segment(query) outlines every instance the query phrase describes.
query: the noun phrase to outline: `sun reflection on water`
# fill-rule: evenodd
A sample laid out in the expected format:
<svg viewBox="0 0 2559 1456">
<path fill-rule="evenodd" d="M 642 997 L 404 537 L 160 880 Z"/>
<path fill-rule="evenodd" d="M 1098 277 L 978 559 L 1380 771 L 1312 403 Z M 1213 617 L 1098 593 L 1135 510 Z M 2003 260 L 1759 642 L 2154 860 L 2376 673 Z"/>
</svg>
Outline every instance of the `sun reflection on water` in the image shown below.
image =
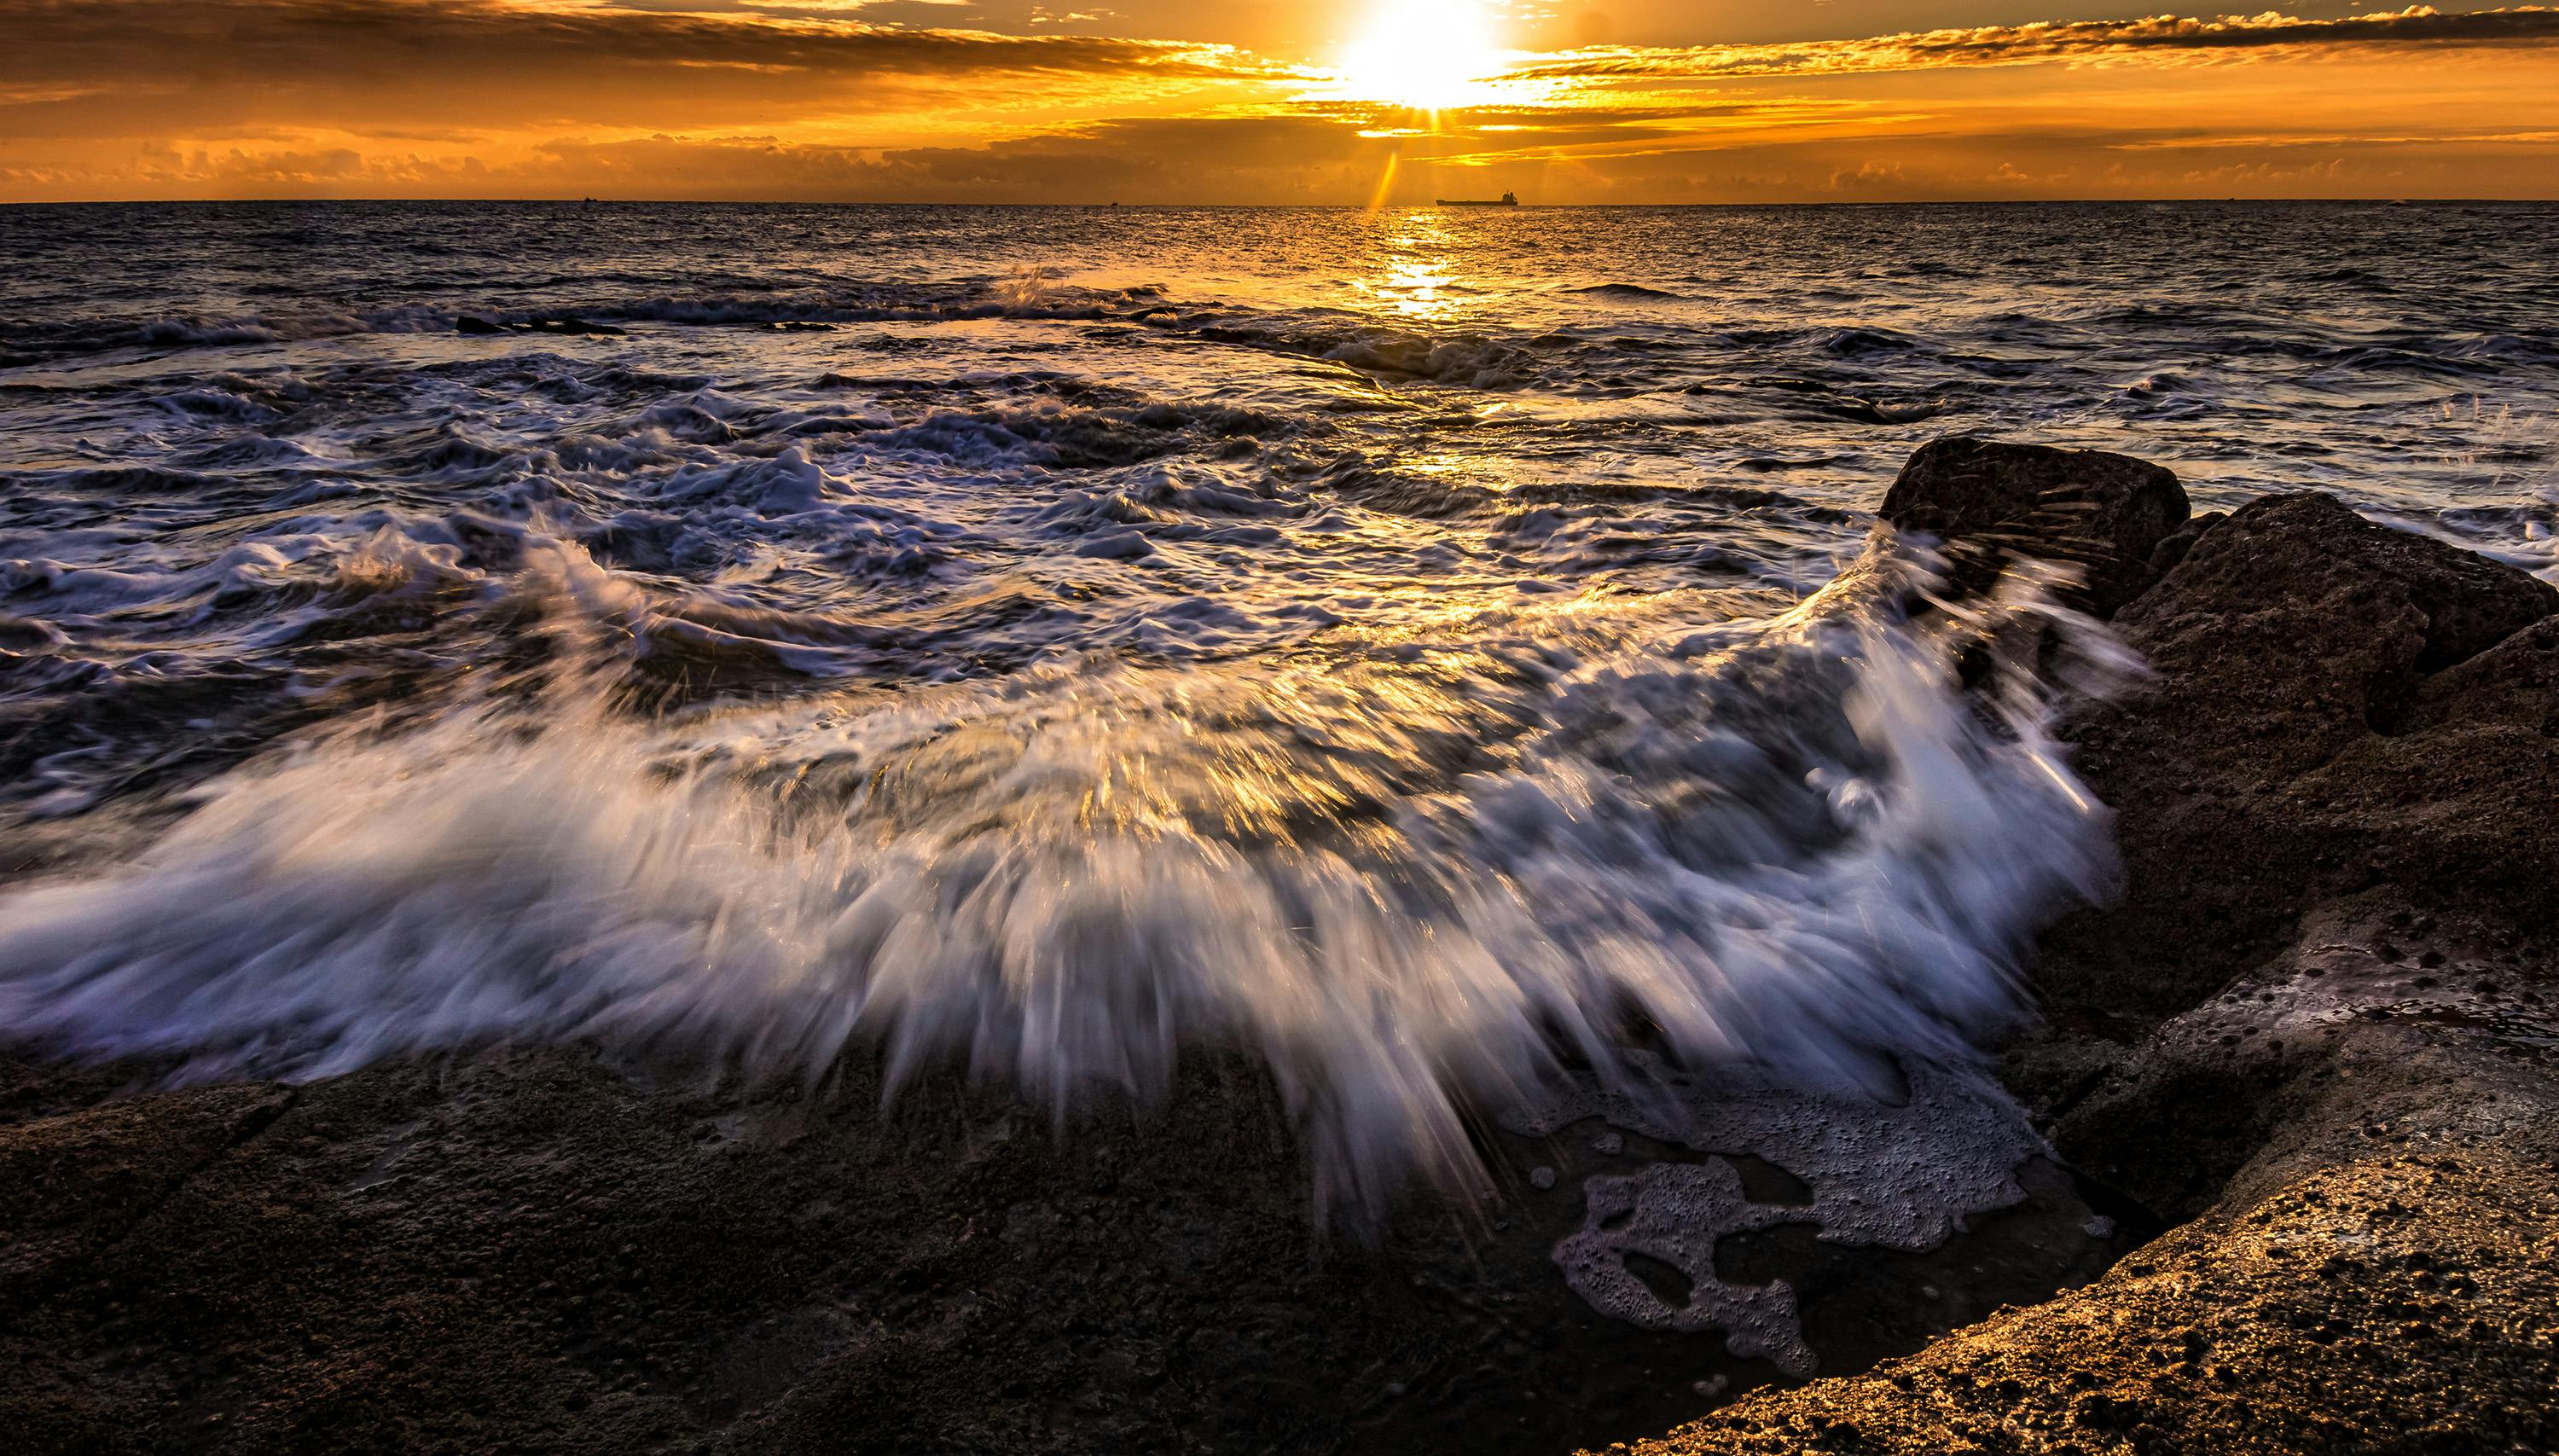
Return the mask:
<svg viewBox="0 0 2559 1456">
<path fill-rule="evenodd" d="M 1365 302 L 1405 320 L 1441 321 L 1456 313 L 1480 292 L 1464 284 L 1447 229 L 1425 218 L 1416 218 L 1407 227 L 1382 240 L 1383 255 L 1371 276 L 1355 279 L 1352 285 Z"/>
</svg>

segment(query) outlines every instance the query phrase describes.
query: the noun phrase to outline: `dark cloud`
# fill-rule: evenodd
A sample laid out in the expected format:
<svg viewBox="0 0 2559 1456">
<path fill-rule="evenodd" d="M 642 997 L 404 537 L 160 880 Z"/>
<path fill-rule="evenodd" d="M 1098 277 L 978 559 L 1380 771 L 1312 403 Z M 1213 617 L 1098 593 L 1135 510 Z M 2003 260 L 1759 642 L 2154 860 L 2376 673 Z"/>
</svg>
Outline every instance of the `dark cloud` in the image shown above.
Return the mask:
<svg viewBox="0 0 2559 1456">
<path fill-rule="evenodd" d="M 13 42 L 0 56 L 0 74 L 58 80 L 85 75 L 122 78 L 143 56 L 166 60 L 181 72 L 276 73 L 302 63 L 402 70 L 465 58 L 515 69 L 631 65 L 738 66 L 770 71 L 965 73 L 1050 72 L 1117 73 L 1144 71 L 1219 75 L 1258 73 L 1221 47 L 1081 36 L 1018 36 L 961 30 L 882 26 L 824 15 L 672 13 L 614 6 L 539 8 L 487 0 L 0 0 L 0 23 Z"/>
<path fill-rule="evenodd" d="M 0 136 L 146 135 L 152 128 L 236 126 L 263 118 L 305 126 L 358 126 L 368 123 L 699 125 L 896 106 L 936 87 L 1016 80 L 1048 86 L 1260 78 L 1277 73 L 1224 47 L 1079 36 L 1012 36 L 958 30 L 891 27 L 825 15 L 677 14 L 610 7 L 536 9 L 485 0 L 0 0 Z"/>
<path fill-rule="evenodd" d="M 1096 202 L 1329 203 L 1367 194 L 1401 146 L 1322 119 L 1281 116 L 1119 120 L 977 147 L 870 148 L 794 142 L 777 137 L 699 137 L 671 134 L 612 140 L 553 138 L 503 160 L 292 147 L 145 148 L 144 180 L 192 192 L 268 196 L 592 196 L 635 199 L 1088 203 Z"/>
<path fill-rule="evenodd" d="M 1955 29 L 1859 39 L 1788 44 L 1678 48 L 1603 48 L 1575 52 L 1516 73 L 1543 78 L 1725 78 L 1854 73 L 2139 56 L 2202 59 L 2248 51 L 2544 46 L 2559 43 L 2559 8 L 2533 7 L 2446 14 L 2420 7 L 2333 20 L 2306 20 L 2274 14 L 2208 20 L 2162 16 L 2133 20 L 2070 21 Z"/>
<path fill-rule="evenodd" d="M 567 176 L 599 178 L 608 187 L 625 176 L 638 186 L 675 178 L 685 184 L 684 197 L 851 197 L 880 201 L 1156 202 L 1261 203 L 1338 202 L 1371 186 L 1395 147 L 1330 122 L 1284 116 L 1250 117 L 1128 119 L 980 146 L 873 150 L 662 138 L 612 143 L 554 142 L 542 147 L 543 167 Z"/>
</svg>

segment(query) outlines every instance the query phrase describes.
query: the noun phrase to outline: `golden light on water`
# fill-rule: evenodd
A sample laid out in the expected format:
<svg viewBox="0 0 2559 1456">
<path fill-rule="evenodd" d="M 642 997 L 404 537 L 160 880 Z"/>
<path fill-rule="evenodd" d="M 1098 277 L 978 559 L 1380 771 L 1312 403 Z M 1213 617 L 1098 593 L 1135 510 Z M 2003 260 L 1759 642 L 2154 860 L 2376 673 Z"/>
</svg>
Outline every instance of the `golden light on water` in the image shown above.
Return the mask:
<svg viewBox="0 0 2559 1456">
<path fill-rule="evenodd" d="M 1353 287 L 1370 301 L 1370 306 L 1413 320 L 1438 319 L 1454 312 L 1462 297 L 1454 263 L 1446 250 L 1449 240 L 1446 230 L 1424 220 L 1423 225 L 1391 237 L 1374 276 L 1354 280 Z"/>
<path fill-rule="evenodd" d="M 1338 89 L 1347 97 L 1435 111 L 1485 100 L 1506 63 L 1483 0 L 1380 0 L 1368 24 L 1344 53 L 1336 72 Z"/>
</svg>

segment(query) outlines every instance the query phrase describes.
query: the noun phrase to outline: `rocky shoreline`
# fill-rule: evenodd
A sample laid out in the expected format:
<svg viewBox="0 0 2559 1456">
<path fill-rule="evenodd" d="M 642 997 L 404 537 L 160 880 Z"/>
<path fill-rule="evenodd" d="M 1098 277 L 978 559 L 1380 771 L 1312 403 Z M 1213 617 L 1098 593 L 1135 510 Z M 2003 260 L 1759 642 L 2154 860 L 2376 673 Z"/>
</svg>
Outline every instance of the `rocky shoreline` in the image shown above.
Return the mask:
<svg viewBox="0 0 2559 1456">
<path fill-rule="evenodd" d="M 2008 1081 L 2035 1107 L 2063 1157 L 2181 1225 L 2084 1289 L 1998 1316 L 1862 1376 L 1750 1396 L 1635 1451 L 2546 1451 L 2559 1437 L 2559 986 L 2547 910 L 2559 843 L 2552 815 L 2559 726 L 2559 595 L 2544 583 L 2452 547 L 2371 524 L 2324 494 L 2270 497 L 2164 536 L 2150 563 L 2160 579 L 2126 601 L 2114 623 L 2157 675 L 2117 701 L 2079 706 L 2065 730 L 2086 780 L 2119 811 L 2126 870 L 2119 903 L 2069 917 L 2044 935 L 2032 972 L 2048 1020 L 2006 1050 Z"/>
<path fill-rule="evenodd" d="M 1311 1228 L 1302 1163 L 1270 1081 L 1243 1056 L 1196 1059 L 1163 1108 L 1104 1110 L 1068 1129 L 952 1079 L 881 1109 L 876 1069 L 846 1063 L 818 1087 L 743 1087 L 687 1067 L 551 1049 L 383 1068 L 314 1084 L 131 1092 L 149 1069 L 65 1070 L 24 1054 L 0 1062 L 0 1425 L 23 1451 L 322 1450 L 1383 1451 L 1397 1448 L 1954 1451 L 2543 1451 L 2559 1442 L 2559 977 L 2545 905 L 2559 876 L 2559 591 L 2493 562 L 2365 521 L 2329 496 L 2289 495 L 2192 521 L 2173 475 L 2125 458 L 1947 440 L 1922 450 L 1883 503 L 1887 519 L 1946 539 L 1951 594 L 1989 591 L 2016 558 L 2072 562 L 2080 608 L 2109 619 L 2152 675 L 2062 717 L 2083 777 L 2120 816 L 2122 895 L 2051 927 L 2029 968 L 2045 1019 L 2003 1049 L 2001 1071 L 2058 1156 L 2020 1169 L 2017 1201 L 1929 1249 L 1841 1248 L 1783 1221 L 1715 1244 L 1698 1266 L 1737 1285 L 1790 1289 L 1825 1378 L 1790 1385 L 1715 1338 L 1606 1320 L 1564 1287 L 1552 1251 L 1584 1223 L 1583 1184 L 1634 1165 L 1730 1168 L 1735 1198 L 1761 1210 L 1811 1202 L 1798 1169 L 1677 1146 L 1592 1116 L 1482 1138 L 1498 1191 L 1480 1206 L 1417 1199 L 1366 1242 Z M 1670 1302 L 1693 1271 L 1653 1269 L 1643 1281 Z"/>
</svg>

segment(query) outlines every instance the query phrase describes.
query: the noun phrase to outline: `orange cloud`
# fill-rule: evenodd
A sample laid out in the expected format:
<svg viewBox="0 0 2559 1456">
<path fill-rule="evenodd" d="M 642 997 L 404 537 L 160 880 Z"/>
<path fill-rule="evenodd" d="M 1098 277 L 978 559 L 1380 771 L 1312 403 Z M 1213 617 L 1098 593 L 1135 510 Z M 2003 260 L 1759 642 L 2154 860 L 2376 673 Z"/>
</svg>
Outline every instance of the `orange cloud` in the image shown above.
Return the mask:
<svg viewBox="0 0 2559 1456">
<path fill-rule="evenodd" d="M 2238 53 L 2275 51 L 2543 47 L 2559 44 L 2559 8 L 2537 7 L 2446 14 L 2427 7 L 2330 20 L 2303 20 L 2274 13 L 2207 20 L 2165 15 L 2133 20 L 2064 21 L 1918 32 L 1860 39 L 1787 44 L 1675 48 L 1595 48 L 1572 52 L 1512 73 L 1517 76 L 1548 79 L 1720 78 L 1849 73 L 2138 57 L 2206 59 Z"/>
<path fill-rule="evenodd" d="M 1327 98 L 1315 73 L 1227 46 L 1195 42 L 878 25 L 833 0 L 821 10 L 779 0 L 688 14 L 683 0 L 530 4 L 486 0 L 0 0 L 0 199 L 302 196 L 1362 203 L 1513 189 L 1536 201 L 1715 201 L 1864 197 L 2284 195 L 2559 196 L 2559 8 L 2374 14 L 2325 21 L 2285 17 L 2061 21 L 1767 46 L 1581 50 L 1528 59 L 1489 103 L 1431 113 Z M 2466 52 L 2459 69 L 2432 61 L 2452 47 Z"/>
</svg>

